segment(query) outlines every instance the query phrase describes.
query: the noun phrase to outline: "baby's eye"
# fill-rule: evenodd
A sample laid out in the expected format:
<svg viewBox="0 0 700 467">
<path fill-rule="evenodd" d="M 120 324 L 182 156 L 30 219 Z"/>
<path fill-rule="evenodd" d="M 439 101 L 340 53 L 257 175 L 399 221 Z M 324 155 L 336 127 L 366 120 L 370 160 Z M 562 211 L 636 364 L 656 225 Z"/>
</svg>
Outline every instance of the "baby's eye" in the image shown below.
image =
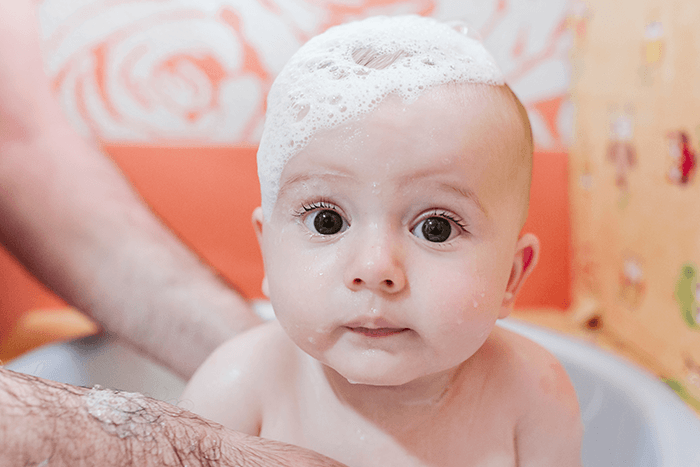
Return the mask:
<svg viewBox="0 0 700 467">
<path fill-rule="evenodd" d="M 316 209 L 308 214 L 304 219 L 304 223 L 309 229 L 322 235 L 334 235 L 343 231 L 347 228 L 347 224 L 341 215 L 333 209 Z"/>
<path fill-rule="evenodd" d="M 454 226 L 455 222 L 445 217 L 439 216 L 432 216 L 424 219 L 415 226 L 411 232 L 419 238 L 435 243 L 442 243 L 452 239 L 459 234 L 459 226 Z"/>
</svg>

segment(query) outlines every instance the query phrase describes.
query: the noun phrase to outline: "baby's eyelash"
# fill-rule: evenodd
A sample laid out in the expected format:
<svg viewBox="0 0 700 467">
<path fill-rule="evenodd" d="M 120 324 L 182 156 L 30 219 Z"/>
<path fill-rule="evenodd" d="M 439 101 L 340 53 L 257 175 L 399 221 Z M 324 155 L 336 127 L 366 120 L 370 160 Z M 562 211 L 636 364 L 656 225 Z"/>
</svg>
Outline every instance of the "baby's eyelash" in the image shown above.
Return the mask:
<svg viewBox="0 0 700 467">
<path fill-rule="evenodd" d="M 431 213 L 426 217 L 442 217 L 450 220 L 460 227 L 462 231 L 467 232 L 467 223 L 461 218 L 449 212 L 442 210 L 435 210 Z"/>
<path fill-rule="evenodd" d="M 337 210 L 335 206 L 324 200 L 319 200 L 319 201 L 302 205 L 299 209 L 294 212 L 295 216 L 300 217 L 304 216 L 307 213 L 315 210 L 322 209 Z"/>
</svg>

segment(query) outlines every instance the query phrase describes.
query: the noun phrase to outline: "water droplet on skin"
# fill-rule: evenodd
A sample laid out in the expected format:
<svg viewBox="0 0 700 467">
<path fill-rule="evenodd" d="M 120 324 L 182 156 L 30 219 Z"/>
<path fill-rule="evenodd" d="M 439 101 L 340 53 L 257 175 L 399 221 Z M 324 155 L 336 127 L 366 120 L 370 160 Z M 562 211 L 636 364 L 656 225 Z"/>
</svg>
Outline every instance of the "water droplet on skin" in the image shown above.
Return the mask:
<svg viewBox="0 0 700 467">
<path fill-rule="evenodd" d="M 475 300 L 473 300 L 473 307 L 476 308 L 478 307 L 478 302 Z"/>
<path fill-rule="evenodd" d="M 315 339 L 313 337 L 309 336 L 308 339 L 309 343 L 313 344 L 315 343 Z"/>
</svg>

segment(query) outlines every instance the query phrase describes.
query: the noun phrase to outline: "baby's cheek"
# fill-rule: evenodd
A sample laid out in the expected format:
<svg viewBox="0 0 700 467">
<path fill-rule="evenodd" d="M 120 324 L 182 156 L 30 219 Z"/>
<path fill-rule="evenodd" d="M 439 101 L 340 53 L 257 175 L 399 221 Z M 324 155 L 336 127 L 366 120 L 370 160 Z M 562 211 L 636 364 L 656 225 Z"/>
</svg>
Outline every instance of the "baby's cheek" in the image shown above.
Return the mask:
<svg viewBox="0 0 700 467">
<path fill-rule="evenodd" d="M 432 300 L 435 305 L 434 312 L 439 316 L 444 326 L 459 326 L 467 330 L 469 334 L 477 338 L 486 330 L 490 329 L 491 324 L 497 315 L 499 301 L 492 290 L 486 286 L 486 281 L 475 271 L 470 269 L 460 274 L 446 275 L 433 283 L 431 288 Z"/>
<path fill-rule="evenodd" d="M 274 282 L 270 282 L 271 299 L 275 307 L 278 319 L 292 337 L 323 330 L 325 322 L 325 313 L 331 306 L 332 302 L 331 291 L 335 289 L 328 283 L 331 275 L 328 269 L 328 259 L 320 255 L 300 254 L 275 264 L 277 268 Z M 307 339 L 307 336 L 300 339 Z"/>
<path fill-rule="evenodd" d="M 441 307 L 449 310 L 461 309 L 467 313 L 479 307 L 483 303 L 486 296 L 482 281 L 476 268 L 460 265 L 462 268 L 445 269 L 434 275 L 429 286 L 429 290 L 433 295 L 435 301 L 441 304 Z"/>
</svg>

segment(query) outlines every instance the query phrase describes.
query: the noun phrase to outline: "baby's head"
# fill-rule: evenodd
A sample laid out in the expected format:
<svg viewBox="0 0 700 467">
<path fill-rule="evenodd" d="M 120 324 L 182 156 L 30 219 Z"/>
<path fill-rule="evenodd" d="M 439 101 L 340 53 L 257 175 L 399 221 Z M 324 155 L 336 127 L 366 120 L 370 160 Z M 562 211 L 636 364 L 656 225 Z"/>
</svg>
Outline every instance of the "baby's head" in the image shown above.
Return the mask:
<svg viewBox="0 0 700 467">
<path fill-rule="evenodd" d="M 472 37 L 471 31 L 462 23 L 442 23 L 434 19 L 417 16 L 378 17 L 334 27 L 307 42 L 289 61 L 276 79 L 268 96 L 266 121 L 258 153 L 258 172 L 261 184 L 262 206 L 265 218 L 269 218 L 277 196 L 280 178 L 286 163 L 303 149 L 318 131 L 336 127 L 346 122 L 356 120 L 375 109 L 388 95 L 395 94 L 408 103 L 432 88 L 446 84 L 480 84 L 492 86 L 494 93 L 506 93 L 517 107 L 521 105 L 504 83 L 503 76 L 493 59 L 480 42 Z M 529 133 L 526 113 L 521 111 Z"/>
<path fill-rule="evenodd" d="M 380 17 L 334 28 L 310 41 L 291 59 L 270 91 L 267 119 L 258 155 L 263 207 L 253 214 L 265 261 L 265 287 L 282 326 L 299 347 L 349 380 L 378 385 L 394 385 L 453 368 L 474 354 L 485 342 L 497 319 L 507 316 L 519 288 L 537 261 L 538 243 L 532 235 L 519 235 L 527 210 L 532 154 L 532 137 L 525 110 L 507 86 L 489 53 L 459 25 L 451 26 L 426 18 L 414 16 L 393 18 Z"/>
</svg>

